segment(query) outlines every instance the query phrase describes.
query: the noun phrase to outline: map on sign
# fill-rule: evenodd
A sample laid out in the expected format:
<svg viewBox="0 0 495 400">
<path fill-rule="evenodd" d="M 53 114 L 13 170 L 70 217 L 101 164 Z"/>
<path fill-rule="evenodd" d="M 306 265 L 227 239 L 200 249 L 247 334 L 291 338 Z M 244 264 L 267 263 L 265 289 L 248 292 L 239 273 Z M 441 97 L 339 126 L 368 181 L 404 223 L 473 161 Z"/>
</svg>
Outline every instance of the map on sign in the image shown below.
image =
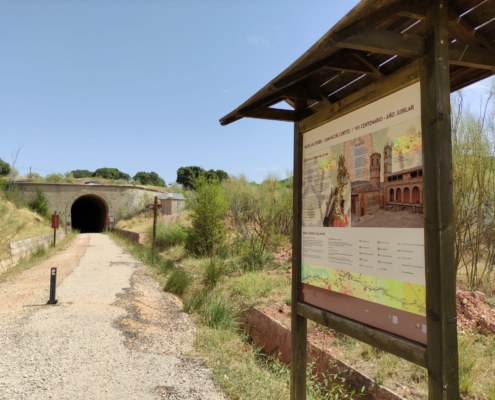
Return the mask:
<svg viewBox="0 0 495 400">
<path fill-rule="evenodd" d="M 302 280 L 304 283 L 334 291 L 364 300 L 369 301 L 397 309 L 401 309 L 419 315 L 425 315 L 425 286 L 380 277 L 321 267 L 306 264 L 302 264 Z"/>
<path fill-rule="evenodd" d="M 415 84 L 303 134 L 302 170 L 301 261 L 301 298 L 303 302 L 417 342 L 426 344 L 424 229 L 422 133 L 419 84 Z"/>
</svg>

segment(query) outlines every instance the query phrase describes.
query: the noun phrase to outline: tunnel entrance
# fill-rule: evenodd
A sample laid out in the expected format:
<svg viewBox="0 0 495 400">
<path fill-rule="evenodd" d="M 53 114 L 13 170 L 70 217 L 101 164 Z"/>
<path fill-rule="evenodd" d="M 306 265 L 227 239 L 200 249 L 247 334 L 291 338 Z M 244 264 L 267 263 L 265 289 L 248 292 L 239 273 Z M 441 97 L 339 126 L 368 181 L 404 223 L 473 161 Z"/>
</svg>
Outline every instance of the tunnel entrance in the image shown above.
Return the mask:
<svg viewBox="0 0 495 400">
<path fill-rule="evenodd" d="M 107 207 L 104 201 L 99 197 L 95 195 L 85 195 L 78 198 L 73 204 L 71 208 L 72 228 L 78 230 L 82 233 L 89 233 L 102 232 L 106 227 Z"/>
</svg>

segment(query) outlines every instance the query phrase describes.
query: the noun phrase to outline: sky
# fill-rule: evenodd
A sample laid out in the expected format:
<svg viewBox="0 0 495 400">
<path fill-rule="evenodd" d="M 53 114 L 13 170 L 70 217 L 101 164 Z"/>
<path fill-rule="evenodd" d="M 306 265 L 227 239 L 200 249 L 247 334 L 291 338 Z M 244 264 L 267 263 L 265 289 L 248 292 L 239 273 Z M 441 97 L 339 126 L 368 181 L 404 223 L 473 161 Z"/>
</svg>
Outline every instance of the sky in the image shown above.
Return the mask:
<svg viewBox="0 0 495 400">
<path fill-rule="evenodd" d="M 218 120 L 240 105 L 291 64 L 356 5 L 357 0 L 74 0 L 1 0 L 0 5 L 0 158 L 12 164 L 14 152 L 22 146 L 15 165 L 23 176 L 31 170 L 43 176 L 52 172 L 63 173 L 77 169 L 116 168 L 132 176 L 139 171 L 156 172 L 168 183 L 176 181 L 177 168 L 194 165 L 209 169 L 221 169 L 232 175 L 246 174 L 249 180 L 260 182 L 271 172 L 283 178 L 292 171 L 293 149 L 293 123 L 245 118 L 222 128 Z"/>
</svg>

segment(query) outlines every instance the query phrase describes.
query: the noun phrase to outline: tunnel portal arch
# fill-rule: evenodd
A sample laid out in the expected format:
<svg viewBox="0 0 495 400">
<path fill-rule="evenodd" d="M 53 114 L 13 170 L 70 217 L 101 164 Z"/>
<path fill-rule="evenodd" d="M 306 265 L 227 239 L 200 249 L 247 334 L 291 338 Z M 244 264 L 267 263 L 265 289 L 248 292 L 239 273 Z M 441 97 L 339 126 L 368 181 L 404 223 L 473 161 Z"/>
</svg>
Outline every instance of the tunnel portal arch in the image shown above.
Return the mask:
<svg viewBox="0 0 495 400">
<path fill-rule="evenodd" d="M 91 233 L 104 231 L 106 227 L 106 222 L 109 212 L 109 208 L 107 202 L 100 196 L 93 194 L 87 194 L 79 196 L 72 204 L 70 210 L 72 229 L 76 229 L 83 233 Z"/>
</svg>

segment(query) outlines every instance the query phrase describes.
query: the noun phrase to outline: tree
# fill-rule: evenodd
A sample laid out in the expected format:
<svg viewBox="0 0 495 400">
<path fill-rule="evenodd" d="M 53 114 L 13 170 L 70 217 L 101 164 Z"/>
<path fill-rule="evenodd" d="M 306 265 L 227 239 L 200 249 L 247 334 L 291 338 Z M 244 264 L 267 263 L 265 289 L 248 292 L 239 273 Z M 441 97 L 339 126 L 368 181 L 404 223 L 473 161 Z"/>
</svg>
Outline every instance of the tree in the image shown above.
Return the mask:
<svg viewBox="0 0 495 400">
<path fill-rule="evenodd" d="M 116 168 L 98 168 L 92 175 L 92 177 L 99 177 L 107 179 L 117 180 L 121 180 L 130 181 L 131 178 L 129 174 L 122 172 Z"/>
<path fill-rule="evenodd" d="M 148 185 L 164 187 L 166 185 L 164 180 L 155 172 L 149 172 L 151 173 L 140 171 L 133 177 L 133 180 L 138 182 L 143 185 Z"/>
<path fill-rule="evenodd" d="M 43 190 L 37 187 L 36 192 L 36 196 L 33 200 L 29 202 L 29 208 L 36 212 L 40 215 L 46 218 L 49 216 L 49 208 L 48 199 L 46 198 Z"/>
<path fill-rule="evenodd" d="M 184 188 L 189 189 L 194 189 L 196 180 L 202 175 L 203 175 L 205 171 L 202 167 L 194 166 L 190 166 L 186 167 L 182 167 L 177 170 L 177 180 L 176 178 L 177 183 L 182 184 Z"/>
<path fill-rule="evenodd" d="M 200 176 L 196 181 L 196 202 L 191 213 L 192 226 L 187 231 L 187 236 L 185 248 L 192 254 L 202 256 L 210 256 L 216 254 L 218 250 L 222 247 L 226 238 L 226 231 L 223 220 L 228 207 L 218 180 L 208 181 L 205 176 Z"/>
<path fill-rule="evenodd" d="M 495 124 L 494 115 L 487 112 L 488 107 L 495 98 L 495 81 L 492 81 L 492 87 L 487 99 L 483 102 L 484 108 L 478 116 L 469 110 L 464 110 L 462 92 L 458 92 L 453 98 L 452 127 L 452 141 L 454 208 L 455 230 L 454 234 L 455 246 L 455 264 L 458 270 L 462 271 L 467 285 L 470 290 L 490 290 L 495 268 L 495 152 L 492 145 L 495 137 Z"/>
<path fill-rule="evenodd" d="M 228 174 L 222 170 L 213 170 L 213 169 L 206 171 L 201 167 L 195 166 L 189 166 L 187 167 L 182 167 L 177 170 L 177 183 L 182 184 L 184 188 L 189 189 L 195 189 L 196 183 L 195 185 L 196 180 L 200 177 L 205 177 L 207 181 L 216 180 L 220 183 L 222 181 L 228 178 Z"/>
<path fill-rule="evenodd" d="M 71 172 L 74 178 L 89 178 L 93 176 L 93 172 L 90 171 L 85 169 L 81 170 L 77 169 L 77 170 L 70 171 L 70 174 Z"/>
<path fill-rule="evenodd" d="M 0 159 L 0 176 L 6 176 L 11 172 L 11 168 L 10 164 Z"/>
</svg>

